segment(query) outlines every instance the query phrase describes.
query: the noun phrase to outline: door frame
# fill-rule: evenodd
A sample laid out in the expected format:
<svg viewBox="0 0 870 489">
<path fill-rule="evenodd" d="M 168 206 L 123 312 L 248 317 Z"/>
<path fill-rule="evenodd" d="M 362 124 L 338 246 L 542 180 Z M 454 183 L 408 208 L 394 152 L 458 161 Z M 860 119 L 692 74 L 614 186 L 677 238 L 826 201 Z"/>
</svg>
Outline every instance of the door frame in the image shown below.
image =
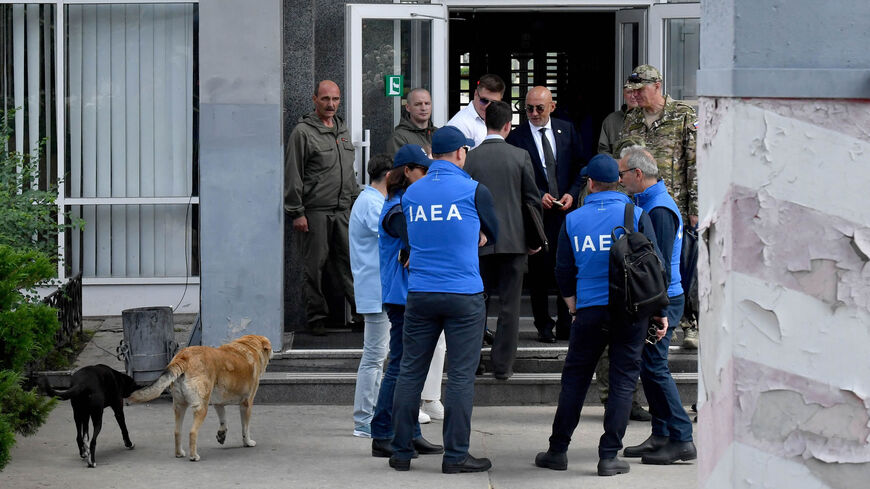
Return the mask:
<svg viewBox="0 0 870 489">
<path fill-rule="evenodd" d="M 662 74 L 667 72 L 665 51 L 665 21 L 669 19 L 692 18 L 700 18 L 701 12 L 700 3 L 680 3 L 676 4 L 658 4 L 654 5 L 649 9 L 648 30 L 648 63 L 658 68 Z"/>
<path fill-rule="evenodd" d="M 348 128 L 352 142 L 356 148 L 354 165 L 358 182 L 364 181 L 365 170 L 364 163 L 368 161 L 369 151 L 369 143 L 362 127 L 362 23 L 364 19 L 399 20 L 432 20 L 431 31 L 431 69 L 432 83 L 430 91 L 433 100 L 432 111 L 432 121 L 437 127 L 447 122 L 448 70 L 444 69 L 447 65 L 448 41 L 448 11 L 446 6 L 441 4 L 346 4 L 345 39 L 345 98 Z"/>
</svg>

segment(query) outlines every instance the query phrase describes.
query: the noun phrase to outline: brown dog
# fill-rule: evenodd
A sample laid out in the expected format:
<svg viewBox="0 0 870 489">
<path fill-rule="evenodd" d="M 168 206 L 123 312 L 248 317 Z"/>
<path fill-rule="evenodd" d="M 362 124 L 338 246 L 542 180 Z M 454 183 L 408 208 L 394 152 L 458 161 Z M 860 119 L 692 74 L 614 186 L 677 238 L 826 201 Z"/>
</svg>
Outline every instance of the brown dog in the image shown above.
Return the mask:
<svg viewBox="0 0 870 489">
<path fill-rule="evenodd" d="M 144 402 L 157 398 L 170 383 L 175 415 L 175 457 L 184 457 L 185 453 L 181 447 L 180 433 L 184 416 L 189 405 L 193 408 L 193 422 L 189 436 L 190 461 L 200 460 L 197 450 L 197 439 L 198 431 L 206 416 L 209 404 L 214 404 L 220 423 L 216 440 L 221 444 L 225 442 L 227 429 L 224 405 L 238 403 L 240 407 L 243 443 L 247 447 L 255 446 L 255 441 L 250 438 L 249 427 L 253 400 L 258 388 L 260 376 L 264 373 L 272 352 L 271 343 L 265 336 L 247 335 L 217 348 L 198 346 L 185 348 L 174 357 L 161 376 L 150 386 L 134 392 L 129 399 L 134 402 Z"/>
</svg>

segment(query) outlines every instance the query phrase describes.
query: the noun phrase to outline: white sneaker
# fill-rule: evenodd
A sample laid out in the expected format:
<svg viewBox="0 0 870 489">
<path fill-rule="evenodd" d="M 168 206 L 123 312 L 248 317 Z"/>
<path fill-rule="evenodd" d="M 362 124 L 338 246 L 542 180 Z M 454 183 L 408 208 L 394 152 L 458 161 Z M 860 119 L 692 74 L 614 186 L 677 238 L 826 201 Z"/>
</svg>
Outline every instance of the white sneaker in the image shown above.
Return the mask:
<svg viewBox="0 0 870 489">
<path fill-rule="evenodd" d="M 444 420 L 444 408 L 442 403 L 438 400 L 428 401 L 430 400 L 424 400 L 421 405 L 421 411 L 429 415 L 430 418 L 434 420 Z"/>
<path fill-rule="evenodd" d="M 421 410 L 420 409 L 418 416 L 418 420 L 420 424 L 427 424 L 431 422 L 431 420 L 430 416 Z"/>
</svg>

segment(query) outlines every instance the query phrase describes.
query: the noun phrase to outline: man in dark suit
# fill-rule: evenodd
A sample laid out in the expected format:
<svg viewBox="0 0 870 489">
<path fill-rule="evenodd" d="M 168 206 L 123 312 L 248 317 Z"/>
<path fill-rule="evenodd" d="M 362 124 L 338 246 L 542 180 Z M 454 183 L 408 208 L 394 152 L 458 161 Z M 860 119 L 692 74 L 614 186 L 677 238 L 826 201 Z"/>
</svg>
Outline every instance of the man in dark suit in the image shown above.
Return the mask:
<svg viewBox="0 0 870 489">
<path fill-rule="evenodd" d="M 529 91 L 526 97 L 526 111 L 528 122 L 519 126 L 508 135 L 507 142 L 528 152 L 532 162 L 543 211 L 545 229 L 551 246 L 549 251 L 536 254 L 529 259 L 529 284 L 534 322 L 539 334 L 539 342 L 552 343 L 559 339 L 568 340 L 570 333 L 571 318 L 564 301 L 557 297 L 557 320 L 555 324 L 549 312 L 548 303 L 549 290 L 554 287 L 555 247 L 557 236 L 567 213 L 573 208 L 583 186 L 580 171 L 585 164 L 582 157 L 582 148 L 578 134 L 570 123 L 549 116 L 555 108 L 551 93 L 546 87 L 536 86 Z M 554 325 L 556 330 L 555 337 L 553 333 Z"/>
<path fill-rule="evenodd" d="M 517 348 L 519 324 L 519 312 L 526 255 L 535 253 L 539 250 L 530 250 L 527 245 L 522 206 L 529 204 L 541 213 L 540 196 L 535 182 L 531 160 L 528 152 L 507 144 L 504 139 L 510 133 L 512 112 L 508 103 L 493 100 L 486 109 L 487 136 L 479 146 L 469 152 L 465 166 L 466 171 L 472 178 L 485 185 L 492 193 L 499 225 L 499 240 L 493 245 L 487 245 L 479 249 L 480 269 L 486 292 L 491 295 L 497 294 L 501 306 L 491 356 L 495 379 L 506 380 L 513 374 L 512 367 Z"/>
</svg>

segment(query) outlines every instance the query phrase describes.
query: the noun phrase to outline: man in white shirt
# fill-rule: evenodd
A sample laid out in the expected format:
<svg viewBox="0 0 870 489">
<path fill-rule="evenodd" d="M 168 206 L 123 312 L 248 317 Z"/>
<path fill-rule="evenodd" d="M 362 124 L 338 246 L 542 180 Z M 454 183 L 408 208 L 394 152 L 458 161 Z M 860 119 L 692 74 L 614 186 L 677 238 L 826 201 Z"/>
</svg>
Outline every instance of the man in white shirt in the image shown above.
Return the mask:
<svg viewBox="0 0 870 489">
<path fill-rule="evenodd" d="M 485 119 L 486 107 L 493 101 L 501 101 L 505 90 L 505 82 L 496 74 L 485 74 L 479 80 L 473 94 L 473 100 L 465 107 L 458 112 L 448 121 L 447 125 L 457 127 L 467 138 L 475 140 L 475 148 L 487 137 L 487 130 Z"/>
</svg>

